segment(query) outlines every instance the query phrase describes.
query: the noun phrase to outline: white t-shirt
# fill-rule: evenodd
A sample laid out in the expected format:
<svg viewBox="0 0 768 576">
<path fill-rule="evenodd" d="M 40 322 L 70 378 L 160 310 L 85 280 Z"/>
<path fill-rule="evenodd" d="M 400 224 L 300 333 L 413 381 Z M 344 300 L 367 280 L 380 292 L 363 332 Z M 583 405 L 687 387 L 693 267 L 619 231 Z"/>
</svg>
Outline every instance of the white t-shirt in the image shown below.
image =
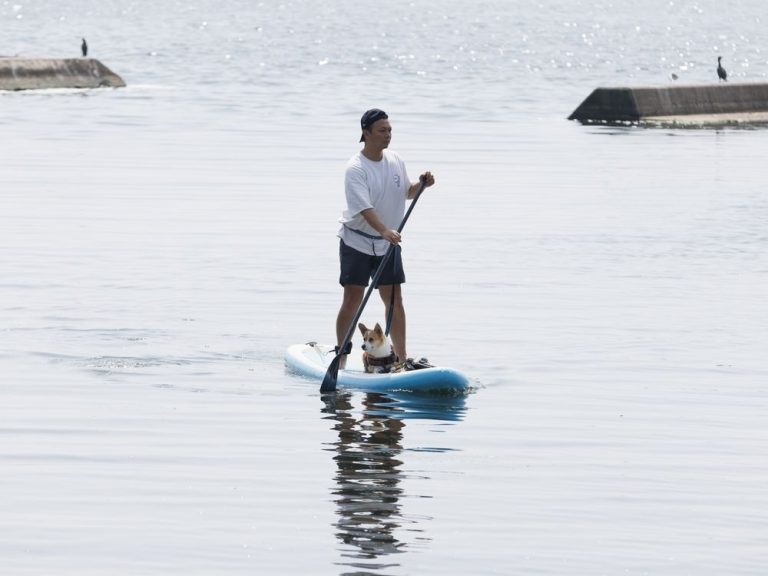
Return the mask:
<svg viewBox="0 0 768 576">
<path fill-rule="evenodd" d="M 373 208 L 383 223 L 390 229 L 397 229 L 401 222 L 405 211 L 405 205 L 410 184 L 404 163 L 394 151 L 384 150 L 382 161 L 372 161 L 359 152 L 352 157 L 347 165 L 345 175 L 345 191 L 347 207 L 339 221 L 342 225 L 338 235 L 346 245 L 359 251 L 371 255 L 384 255 L 389 244 L 386 240 L 381 239 L 378 232 L 369 225 L 361 214 L 363 210 Z M 379 238 L 375 240 L 351 231 L 358 230 L 368 235 Z"/>
</svg>

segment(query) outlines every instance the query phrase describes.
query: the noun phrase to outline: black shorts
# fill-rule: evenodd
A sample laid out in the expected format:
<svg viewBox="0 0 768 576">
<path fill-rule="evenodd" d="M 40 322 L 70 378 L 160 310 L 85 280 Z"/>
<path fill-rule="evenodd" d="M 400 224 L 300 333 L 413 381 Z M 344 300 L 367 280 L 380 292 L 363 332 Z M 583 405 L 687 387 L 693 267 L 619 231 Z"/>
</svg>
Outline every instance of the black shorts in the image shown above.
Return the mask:
<svg viewBox="0 0 768 576">
<path fill-rule="evenodd" d="M 340 277 L 339 281 L 341 285 L 357 285 L 366 287 L 375 274 L 384 256 L 372 256 L 358 251 L 348 246 L 340 240 L 339 256 L 340 260 Z M 401 250 L 395 248 L 390 256 L 376 287 L 383 285 L 401 284 L 406 281 L 402 264 Z"/>
</svg>

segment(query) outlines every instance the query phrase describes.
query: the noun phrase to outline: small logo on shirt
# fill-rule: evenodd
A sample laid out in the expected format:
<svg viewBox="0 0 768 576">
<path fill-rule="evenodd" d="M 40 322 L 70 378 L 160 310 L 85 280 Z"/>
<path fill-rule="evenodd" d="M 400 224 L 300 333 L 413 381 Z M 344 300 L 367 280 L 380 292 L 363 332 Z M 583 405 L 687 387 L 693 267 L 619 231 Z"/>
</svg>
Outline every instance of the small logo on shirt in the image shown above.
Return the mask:
<svg viewBox="0 0 768 576">
<path fill-rule="evenodd" d="M 397 187 L 399 188 L 401 183 L 401 178 L 399 174 L 394 174 L 394 181 Z"/>
</svg>

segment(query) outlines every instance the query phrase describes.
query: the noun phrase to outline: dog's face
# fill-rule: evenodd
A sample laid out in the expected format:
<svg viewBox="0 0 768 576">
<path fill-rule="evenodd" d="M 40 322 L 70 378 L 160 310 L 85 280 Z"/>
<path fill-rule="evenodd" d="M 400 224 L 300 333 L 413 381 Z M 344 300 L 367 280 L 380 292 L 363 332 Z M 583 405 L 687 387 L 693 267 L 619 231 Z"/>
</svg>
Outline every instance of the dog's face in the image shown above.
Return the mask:
<svg viewBox="0 0 768 576">
<path fill-rule="evenodd" d="M 363 342 L 362 347 L 365 352 L 374 357 L 385 357 L 391 355 L 391 346 L 378 322 L 373 329 L 369 329 L 361 322 L 358 327 L 363 337 Z"/>
</svg>

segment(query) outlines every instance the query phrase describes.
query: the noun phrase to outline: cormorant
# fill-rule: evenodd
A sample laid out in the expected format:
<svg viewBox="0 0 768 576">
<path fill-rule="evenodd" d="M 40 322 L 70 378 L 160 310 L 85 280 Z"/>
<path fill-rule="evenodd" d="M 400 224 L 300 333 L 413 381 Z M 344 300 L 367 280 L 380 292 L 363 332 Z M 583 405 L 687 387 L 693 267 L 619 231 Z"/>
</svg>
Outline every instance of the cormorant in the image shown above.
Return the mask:
<svg viewBox="0 0 768 576">
<path fill-rule="evenodd" d="M 718 63 L 717 72 L 719 79 L 723 81 L 727 81 L 727 74 L 726 70 L 722 67 L 721 61 L 722 57 L 718 55 Z"/>
<path fill-rule="evenodd" d="M 86 41 L 83 37 L 82 39 L 81 48 L 83 58 L 84 57 L 86 57 L 88 52 L 88 46 Z"/>
</svg>

